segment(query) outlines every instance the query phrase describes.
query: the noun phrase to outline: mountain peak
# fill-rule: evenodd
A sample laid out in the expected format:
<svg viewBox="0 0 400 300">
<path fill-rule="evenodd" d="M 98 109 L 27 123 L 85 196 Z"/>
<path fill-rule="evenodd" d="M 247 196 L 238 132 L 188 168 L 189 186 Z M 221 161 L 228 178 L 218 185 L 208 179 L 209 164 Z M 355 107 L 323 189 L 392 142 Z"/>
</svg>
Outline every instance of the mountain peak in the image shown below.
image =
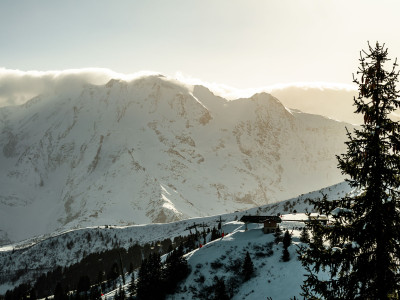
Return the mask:
<svg viewBox="0 0 400 300">
<path fill-rule="evenodd" d="M 128 81 L 113 79 L 103 86 L 91 86 L 55 94 L 40 96 L 40 101 L 34 101 L 23 109 L 1 110 L 0 121 L 4 128 L 0 135 L 0 179 L 2 192 L 0 196 L 0 231 L 12 241 L 23 239 L 31 236 L 75 227 L 111 224 L 139 224 L 180 219 L 234 211 L 273 202 L 338 182 L 343 177 L 336 169 L 335 155 L 344 151 L 345 127 L 331 120 L 318 119 L 314 127 L 304 121 L 289 114 L 277 99 L 266 93 L 255 94 L 252 98 L 229 101 L 215 95 L 204 86 L 191 87 L 156 74 Z M 329 129 L 329 139 L 325 136 Z"/>
<path fill-rule="evenodd" d="M 109 88 L 113 87 L 114 84 L 117 84 L 121 82 L 121 79 L 110 79 L 105 85 L 105 87 Z"/>
</svg>

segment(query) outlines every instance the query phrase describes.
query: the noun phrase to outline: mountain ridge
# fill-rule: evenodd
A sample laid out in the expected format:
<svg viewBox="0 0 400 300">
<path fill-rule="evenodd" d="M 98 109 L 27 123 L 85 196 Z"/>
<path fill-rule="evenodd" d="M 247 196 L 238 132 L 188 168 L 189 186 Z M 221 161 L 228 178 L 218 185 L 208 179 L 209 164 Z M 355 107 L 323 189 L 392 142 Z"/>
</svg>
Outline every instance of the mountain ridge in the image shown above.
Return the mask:
<svg viewBox="0 0 400 300">
<path fill-rule="evenodd" d="M 147 76 L 131 81 L 111 80 L 105 85 L 85 85 L 82 89 L 58 90 L 53 94 L 38 96 L 21 106 L 0 108 L 0 123 L 3 129 L 0 134 L 0 162 L 3 167 L 0 176 L 2 192 L 0 196 L 0 239 L 5 243 L 55 231 L 92 225 L 115 224 L 144 224 L 154 222 L 166 222 L 239 210 L 274 202 L 339 182 L 343 179 L 336 167 L 335 154 L 343 152 L 345 136 L 345 124 L 319 116 L 295 112 L 285 108 L 277 99 L 266 93 L 255 94 L 249 99 L 243 98 L 231 101 L 216 96 L 205 87 L 185 85 L 162 76 Z"/>
</svg>

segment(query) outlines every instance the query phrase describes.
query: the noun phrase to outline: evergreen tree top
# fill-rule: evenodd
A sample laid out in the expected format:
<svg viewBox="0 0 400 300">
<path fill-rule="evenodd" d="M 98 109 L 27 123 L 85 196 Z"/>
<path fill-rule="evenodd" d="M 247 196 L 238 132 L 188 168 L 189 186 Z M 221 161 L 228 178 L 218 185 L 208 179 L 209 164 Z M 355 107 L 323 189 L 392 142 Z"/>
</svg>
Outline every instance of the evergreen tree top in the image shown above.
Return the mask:
<svg viewBox="0 0 400 300">
<path fill-rule="evenodd" d="M 330 216 L 332 226 L 325 226 L 316 221 L 310 223 L 312 237 L 308 247 L 300 247 L 299 256 L 308 273 L 307 277 L 302 287 L 304 297 L 314 299 L 398 299 L 400 295 L 400 274 L 398 269 L 400 258 L 400 199 L 399 195 L 400 181 L 400 130 L 399 123 L 390 119 L 390 113 L 400 107 L 399 92 L 395 87 L 398 80 L 397 59 L 388 70 L 388 51 L 384 44 L 376 43 L 375 48 L 368 44 L 368 50 L 360 52 L 360 66 L 356 78 L 353 74 L 353 79 L 359 88 L 358 96 L 354 97 L 355 113 L 364 114 L 364 123 L 360 129 L 355 129 L 353 133 L 348 132 L 347 152 L 337 157 L 339 166 L 351 186 L 357 188 L 359 192 L 357 196 L 328 201 L 325 197 L 318 201 L 311 201 L 319 212 Z M 329 278 L 322 281 L 319 277 L 323 271 L 330 273 Z"/>
</svg>

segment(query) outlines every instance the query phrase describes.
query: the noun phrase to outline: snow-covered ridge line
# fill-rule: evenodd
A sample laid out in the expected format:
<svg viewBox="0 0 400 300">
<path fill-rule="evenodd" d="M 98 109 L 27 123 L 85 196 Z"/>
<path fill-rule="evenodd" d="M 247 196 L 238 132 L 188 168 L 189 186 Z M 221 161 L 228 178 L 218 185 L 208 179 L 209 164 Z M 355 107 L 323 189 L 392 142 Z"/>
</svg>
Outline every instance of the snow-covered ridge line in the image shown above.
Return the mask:
<svg viewBox="0 0 400 300">
<path fill-rule="evenodd" d="M 308 210 L 313 211 L 306 199 L 316 199 L 322 197 L 323 193 L 327 195 L 328 199 L 334 199 L 345 194 L 351 194 L 352 190 L 345 182 L 343 182 L 322 189 L 305 194 L 300 195 L 297 197 L 279 202 L 232 213 L 202 217 L 197 217 L 179 221 L 167 223 L 145 224 L 123 226 L 115 225 L 111 225 L 89 226 L 89 227 L 59 231 L 44 235 L 38 236 L 11 244 L 0 246 L 0 252 L 25 249 L 46 240 L 61 237 L 73 233 L 78 233 L 84 230 L 84 234 L 88 231 L 102 229 L 127 230 L 131 229 L 144 230 L 151 228 L 169 227 L 180 230 L 188 224 L 197 223 L 197 224 L 208 223 L 212 226 L 218 223 L 219 217 L 226 218 L 229 220 L 240 219 L 243 215 L 250 214 L 259 214 L 262 212 L 266 213 L 267 212 L 271 215 L 282 214 L 295 211 L 304 211 Z M 142 242 L 143 244 L 149 241 L 154 241 L 158 239 L 152 236 L 152 238 L 148 240 L 147 239 Z M 159 239 L 166 238 L 162 234 Z"/>
</svg>

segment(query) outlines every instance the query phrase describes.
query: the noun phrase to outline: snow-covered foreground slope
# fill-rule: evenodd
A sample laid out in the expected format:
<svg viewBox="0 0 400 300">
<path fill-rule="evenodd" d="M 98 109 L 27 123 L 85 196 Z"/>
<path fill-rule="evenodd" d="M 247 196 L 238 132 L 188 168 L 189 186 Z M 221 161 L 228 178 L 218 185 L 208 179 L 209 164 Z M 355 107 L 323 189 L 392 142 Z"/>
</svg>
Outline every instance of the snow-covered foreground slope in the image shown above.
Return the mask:
<svg viewBox="0 0 400 300">
<path fill-rule="evenodd" d="M 187 278 L 178 286 L 176 293 L 166 296 L 167 300 L 213 299 L 213 287 L 216 283 L 216 278 L 224 281 L 226 291 L 232 300 L 246 299 L 250 300 L 259 299 L 285 300 L 290 299 L 300 299 L 301 288 L 304 278 L 305 270 L 297 258 L 297 252 L 301 230 L 305 223 L 300 222 L 285 222 L 284 218 L 294 219 L 292 218 L 307 219 L 306 214 L 289 214 L 284 216 L 280 227 L 284 230 L 288 229 L 292 236 L 292 243 L 288 250 L 291 259 L 287 262 L 282 262 L 281 258 L 283 249 L 282 242 L 275 245 L 273 234 L 263 234 L 262 225 L 254 224 L 245 225 L 244 223 L 236 221 L 226 222 L 222 227 L 222 231 L 227 233 L 224 237 L 210 242 L 184 256 L 188 262 L 191 271 Z M 248 251 L 254 266 L 254 273 L 248 281 L 244 281 L 241 274 L 245 256 Z M 125 286 L 120 276 L 117 280 L 116 287 L 121 285 L 125 295 L 129 295 L 129 287 L 132 274 L 125 274 Z M 112 290 L 105 290 L 101 299 L 112 299 L 119 293 L 119 288 Z M 135 275 L 136 280 L 139 274 L 137 269 Z M 161 258 L 165 259 L 166 255 Z"/>
<path fill-rule="evenodd" d="M 25 281 L 31 281 L 42 273 L 54 269 L 58 266 L 69 266 L 83 259 L 86 255 L 111 249 L 118 245 L 126 249 L 137 243 L 142 245 L 146 243 L 158 241 L 168 238 L 172 239 L 177 236 L 185 236 L 189 234 L 188 227 L 194 224 L 203 224 L 210 228 L 217 227 L 220 216 L 205 217 L 189 219 L 171 223 L 127 226 L 126 227 L 108 226 L 94 227 L 68 231 L 61 234 L 56 233 L 27 240 L 22 242 L 0 247 L 0 264 L 2 268 L 0 272 L 0 294 Z M 226 223 L 238 220 L 245 214 L 275 215 L 279 213 L 286 214 L 296 212 L 313 211 L 306 199 L 321 197 L 322 193 L 327 195 L 329 199 L 336 199 L 352 192 L 350 187 L 346 183 L 342 183 L 288 200 L 253 208 L 248 210 L 222 215 L 222 221 Z M 12 281 L 21 269 L 25 271 L 23 276 L 18 276 L 18 280 Z M 225 232 L 233 232 L 232 227 L 226 227 Z M 288 222 L 288 226 L 294 226 Z M 90 241 L 87 240 L 90 234 Z"/>
<path fill-rule="evenodd" d="M 167 296 L 167 300 L 213 299 L 212 286 L 216 284 L 216 277 L 224 282 L 227 294 L 233 296 L 231 300 L 242 300 L 271 299 L 276 300 L 301 299 L 301 286 L 304 279 L 305 270 L 297 258 L 297 250 L 301 242 L 299 241 L 301 230 L 305 223 L 297 222 L 294 230 L 293 222 L 282 222 L 280 227 L 284 230 L 288 229 L 292 236 L 292 244 L 288 249 L 291 259 L 287 262 L 281 262 L 283 248 L 282 243 L 275 244 L 273 234 L 264 234 L 262 230 L 262 224 L 249 224 L 246 231 L 245 224 L 235 221 L 224 223 L 222 230 L 228 234 L 222 238 L 213 241 L 185 255 L 191 270 L 190 274 L 180 285 L 175 294 Z M 248 281 L 244 281 L 241 275 L 243 262 L 247 251 L 254 265 L 254 274 Z M 119 289 L 104 293 L 103 299 L 112 299 Z M 306 219 L 306 214 L 289 215 L 282 216 L 291 219 L 295 217 Z M 129 295 L 129 283 L 122 287 Z M 129 275 L 125 282 L 130 282 Z"/>
<path fill-rule="evenodd" d="M 187 86 L 161 76 L 148 76 L 128 82 L 113 80 L 102 86 L 87 85 L 81 89 L 59 90 L 52 94 L 39 96 L 21 106 L 0 108 L 0 190 L 0 245 L 42 234 L 74 228 L 112 224 L 126 225 L 168 222 L 195 217 L 220 214 L 275 202 L 342 181 L 342 177 L 336 166 L 335 154 L 344 153 L 345 124 L 322 117 L 288 110 L 275 98 L 267 94 L 257 94 L 250 98 L 230 101 L 215 96 L 203 86 Z"/>
<path fill-rule="evenodd" d="M 291 258 L 290 262 L 280 262 L 283 248 L 281 243 L 276 246 L 273 234 L 263 234 L 262 225 L 252 224 L 245 232 L 245 225 L 240 222 L 231 222 L 223 225 L 223 230 L 230 233 L 223 238 L 213 241 L 187 255 L 192 272 L 180 288 L 184 291 L 173 296 L 169 299 L 196 299 L 195 295 L 207 286 L 215 284 L 215 276 L 223 279 L 228 290 L 233 280 L 238 280 L 238 287 L 232 299 L 266 299 L 270 297 L 275 300 L 296 298 L 300 298 L 301 286 L 304 279 L 304 269 L 297 259 L 296 246 L 299 242 L 300 230 L 289 230 L 292 234 L 293 244 L 288 248 Z M 247 251 L 249 253 L 255 268 L 255 276 L 246 282 L 242 282 L 240 274 L 241 270 L 237 265 L 241 266 L 244 260 Z M 285 230 L 287 225 L 283 222 L 281 227 Z M 205 282 L 199 279 L 203 277 Z"/>
<path fill-rule="evenodd" d="M 284 221 L 287 219 L 307 220 L 307 216 L 303 213 L 282 215 L 281 227 L 283 231 L 289 230 L 292 238 L 292 243 L 288 248 L 290 260 L 284 263 L 281 258 L 283 250 L 282 242 L 275 244 L 273 234 L 263 234 L 262 224 L 250 224 L 246 226 L 243 222 L 233 221 L 224 223 L 221 230 L 226 233 L 224 237 L 210 242 L 195 250 L 185 255 L 191 270 L 190 274 L 179 286 L 175 294 L 166 296 L 168 300 L 214 299 L 213 288 L 217 280 L 224 280 L 226 292 L 233 300 L 271 299 L 275 300 L 302 299 L 300 293 L 306 271 L 298 259 L 297 247 L 301 245 L 300 238 L 301 230 L 304 226 L 303 222 Z M 254 272 L 251 278 L 245 281 L 242 275 L 243 264 L 247 251 L 254 266 Z M 105 293 L 101 299 L 109 299 L 115 297 L 118 289 Z M 129 296 L 129 283 L 121 286 Z M 126 278 L 126 282 L 130 282 L 131 278 L 129 274 Z M 139 275 L 136 271 L 135 279 Z M 123 284 L 121 279 L 118 284 Z"/>
</svg>

